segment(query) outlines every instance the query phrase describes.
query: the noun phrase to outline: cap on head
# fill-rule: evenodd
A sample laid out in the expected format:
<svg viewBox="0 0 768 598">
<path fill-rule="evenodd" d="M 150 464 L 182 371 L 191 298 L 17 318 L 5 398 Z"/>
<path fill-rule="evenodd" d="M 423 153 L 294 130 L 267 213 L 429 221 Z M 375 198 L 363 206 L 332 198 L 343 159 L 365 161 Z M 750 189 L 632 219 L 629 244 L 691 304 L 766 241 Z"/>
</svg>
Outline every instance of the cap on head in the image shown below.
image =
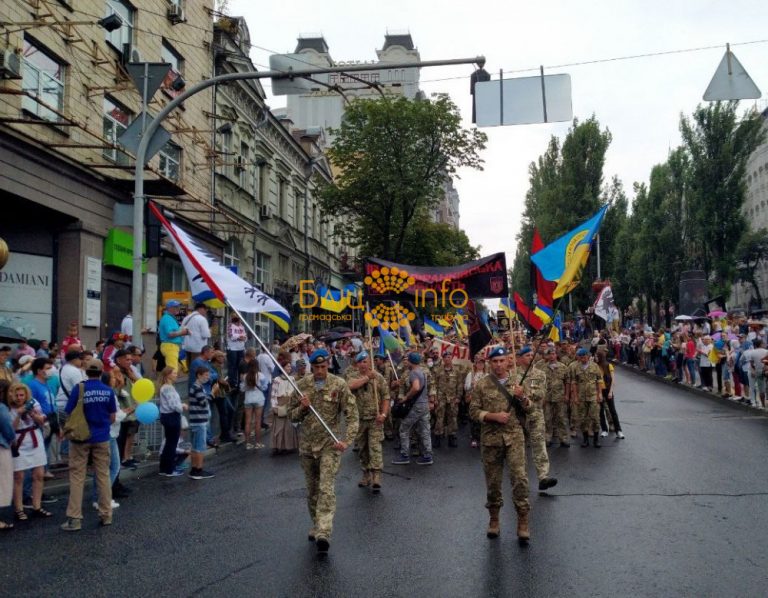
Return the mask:
<svg viewBox="0 0 768 598">
<path fill-rule="evenodd" d="M 488 358 L 491 359 L 498 357 L 501 357 L 506 356 L 510 353 L 503 347 L 496 347 L 489 353 Z"/>
<path fill-rule="evenodd" d="M 420 354 L 416 352 L 412 352 L 410 353 L 409 353 L 407 358 L 409 363 L 413 364 L 415 365 L 420 363 L 422 359 L 421 354 Z"/>
<path fill-rule="evenodd" d="M 85 371 L 87 373 L 101 373 L 103 370 L 103 362 L 97 359 L 92 359 L 86 364 Z"/>
<path fill-rule="evenodd" d="M 297 369 L 302 367 L 306 367 L 306 361 L 303 359 L 298 359 L 295 364 Z"/>
<path fill-rule="evenodd" d="M 585 356 L 589 355 L 589 351 L 585 348 L 581 347 L 583 348 L 579 348 L 576 352 L 576 355 L 579 357 Z"/>
<path fill-rule="evenodd" d="M 177 300 L 173 299 L 167 301 L 165 307 L 167 308 L 171 308 L 178 307 L 182 304 Z"/>
<path fill-rule="evenodd" d="M 315 365 L 326 363 L 329 357 L 329 353 L 324 349 L 318 349 L 311 354 L 309 358 L 310 364 Z"/>
<path fill-rule="evenodd" d="M 518 356 L 522 356 L 532 352 L 532 349 L 530 345 L 524 345 L 517 351 L 516 355 Z"/>
<path fill-rule="evenodd" d="M 367 351 L 360 351 L 355 357 L 355 363 L 359 363 L 363 361 L 369 357 L 369 355 Z"/>
</svg>

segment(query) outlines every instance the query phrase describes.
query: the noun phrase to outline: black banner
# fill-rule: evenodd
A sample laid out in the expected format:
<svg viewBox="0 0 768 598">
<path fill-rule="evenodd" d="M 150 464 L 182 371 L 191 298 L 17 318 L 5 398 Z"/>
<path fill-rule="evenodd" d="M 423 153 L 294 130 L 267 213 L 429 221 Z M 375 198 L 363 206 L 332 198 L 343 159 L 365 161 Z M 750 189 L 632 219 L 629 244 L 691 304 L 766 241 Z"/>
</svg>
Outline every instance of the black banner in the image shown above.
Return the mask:
<svg viewBox="0 0 768 598">
<path fill-rule="evenodd" d="M 385 301 L 415 300 L 416 305 L 434 304 L 443 307 L 463 307 L 461 298 L 500 298 L 508 296 L 507 268 L 505 254 L 501 252 L 472 262 L 450 267 L 428 267 L 399 264 L 376 258 L 367 258 L 365 262 L 364 295 L 366 300 Z"/>
</svg>

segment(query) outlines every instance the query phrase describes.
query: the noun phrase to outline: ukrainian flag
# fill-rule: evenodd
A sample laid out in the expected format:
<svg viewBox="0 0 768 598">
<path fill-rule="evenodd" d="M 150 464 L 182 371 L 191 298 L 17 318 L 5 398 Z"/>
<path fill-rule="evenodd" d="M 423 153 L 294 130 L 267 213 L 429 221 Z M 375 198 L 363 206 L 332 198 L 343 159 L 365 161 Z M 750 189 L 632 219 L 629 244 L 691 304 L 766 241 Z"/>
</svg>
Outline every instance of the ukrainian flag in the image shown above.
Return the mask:
<svg viewBox="0 0 768 598">
<path fill-rule="evenodd" d="M 562 325 L 560 316 L 559 314 L 554 317 L 552 326 L 549 333 L 549 339 L 555 342 L 559 342 L 563 339 L 562 332 Z"/>
<path fill-rule="evenodd" d="M 461 338 L 465 338 L 468 334 L 467 326 L 463 312 L 459 311 L 454 318 L 454 323 L 457 332 Z"/>
<path fill-rule="evenodd" d="M 544 279 L 558 283 L 553 293 L 553 298 L 560 298 L 575 288 L 580 279 L 581 273 L 587 262 L 593 241 L 598 232 L 608 207 L 607 205 L 591 218 L 533 255 L 531 259 L 539 269 Z"/>
<path fill-rule="evenodd" d="M 552 321 L 553 312 L 552 308 L 546 306 L 538 303 L 536 303 L 534 309 L 534 313 L 541 319 L 544 324 L 547 324 Z"/>
<path fill-rule="evenodd" d="M 436 322 L 428 318 L 424 317 L 424 329 L 426 333 L 436 337 L 442 338 L 444 335 L 444 328 Z"/>
<path fill-rule="evenodd" d="M 510 320 L 516 318 L 515 306 L 513 301 L 508 298 L 501 298 L 500 303 L 499 310 L 503 312 Z"/>
</svg>

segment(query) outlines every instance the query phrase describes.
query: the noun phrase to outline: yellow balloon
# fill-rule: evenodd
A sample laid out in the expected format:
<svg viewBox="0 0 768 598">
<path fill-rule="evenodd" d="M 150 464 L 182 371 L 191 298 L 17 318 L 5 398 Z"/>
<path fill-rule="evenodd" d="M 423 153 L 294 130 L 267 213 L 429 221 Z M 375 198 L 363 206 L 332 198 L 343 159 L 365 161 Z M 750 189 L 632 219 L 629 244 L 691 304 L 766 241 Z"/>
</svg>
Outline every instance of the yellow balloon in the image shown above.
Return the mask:
<svg viewBox="0 0 768 598">
<path fill-rule="evenodd" d="M 142 378 L 135 382 L 132 388 L 132 396 L 137 403 L 143 403 L 152 399 L 155 393 L 155 387 L 152 381 L 146 378 Z"/>
</svg>

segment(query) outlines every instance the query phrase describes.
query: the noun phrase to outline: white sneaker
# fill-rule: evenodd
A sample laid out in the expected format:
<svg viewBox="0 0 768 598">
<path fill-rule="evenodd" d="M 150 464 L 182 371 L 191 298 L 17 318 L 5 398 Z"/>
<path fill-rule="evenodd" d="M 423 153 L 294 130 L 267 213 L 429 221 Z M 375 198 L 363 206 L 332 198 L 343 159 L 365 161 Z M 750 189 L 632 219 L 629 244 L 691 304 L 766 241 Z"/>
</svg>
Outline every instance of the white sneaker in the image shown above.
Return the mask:
<svg viewBox="0 0 768 598">
<path fill-rule="evenodd" d="M 604 431 L 603 430 L 600 434 L 600 437 L 604 438 L 608 436 L 608 432 Z"/>
<path fill-rule="evenodd" d="M 618 439 L 625 439 L 625 436 L 622 431 L 620 431 L 616 433 L 617 440 Z"/>
<path fill-rule="evenodd" d="M 111 503 L 111 507 L 112 509 L 116 509 L 120 507 L 120 504 L 114 500 L 112 500 Z M 93 502 L 92 505 L 95 510 L 98 510 L 99 506 L 97 502 Z"/>
</svg>

